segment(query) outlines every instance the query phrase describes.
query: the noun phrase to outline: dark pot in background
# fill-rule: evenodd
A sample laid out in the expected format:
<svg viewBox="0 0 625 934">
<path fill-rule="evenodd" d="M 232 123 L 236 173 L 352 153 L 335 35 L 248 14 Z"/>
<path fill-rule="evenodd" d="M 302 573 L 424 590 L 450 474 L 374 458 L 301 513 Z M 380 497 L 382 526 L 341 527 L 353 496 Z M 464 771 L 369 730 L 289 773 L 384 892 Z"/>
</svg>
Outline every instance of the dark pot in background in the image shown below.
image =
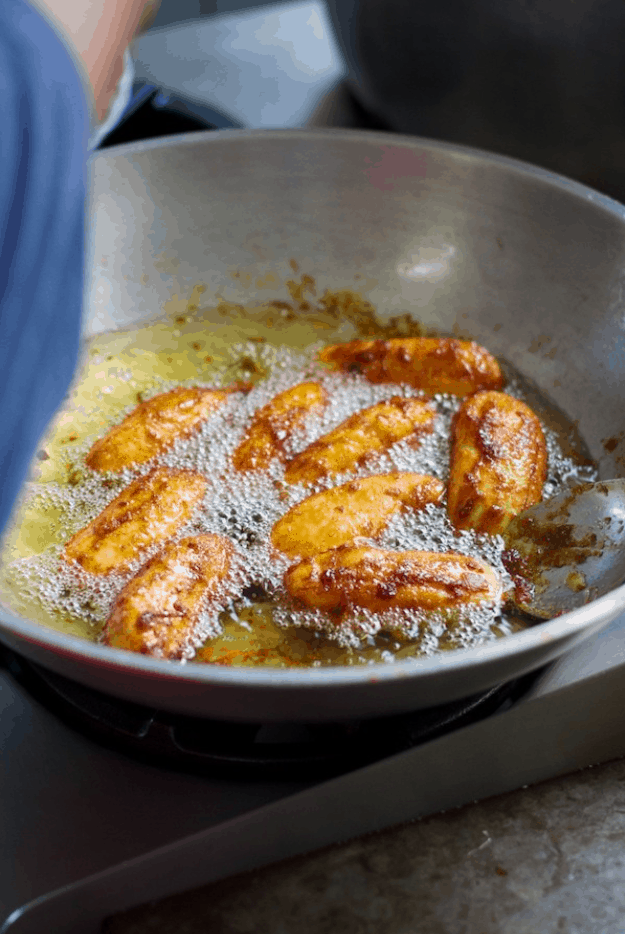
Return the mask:
<svg viewBox="0 0 625 934">
<path fill-rule="evenodd" d="M 329 0 L 331 15 L 351 73 L 347 85 L 356 105 L 348 117 L 344 108 L 337 122 L 371 126 L 474 146 L 529 161 L 581 181 L 625 201 L 625 7 L 620 0 L 505 0 L 440 0 L 436 4 L 404 0 Z"/>
</svg>

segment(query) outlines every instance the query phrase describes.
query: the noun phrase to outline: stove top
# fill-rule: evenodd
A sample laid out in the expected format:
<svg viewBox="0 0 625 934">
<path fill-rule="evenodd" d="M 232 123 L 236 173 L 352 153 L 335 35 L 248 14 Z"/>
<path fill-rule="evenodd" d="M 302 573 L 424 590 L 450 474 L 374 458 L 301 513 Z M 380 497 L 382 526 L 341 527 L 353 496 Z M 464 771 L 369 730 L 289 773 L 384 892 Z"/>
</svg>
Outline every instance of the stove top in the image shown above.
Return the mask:
<svg viewBox="0 0 625 934">
<path fill-rule="evenodd" d="M 200 775 L 248 780 L 306 781 L 338 775 L 401 752 L 509 708 L 527 693 L 541 673 L 535 672 L 466 699 L 415 712 L 366 720 L 353 720 L 336 723 L 257 723 L 223 722 L 164 712 L 112 697 L 63 677 L 5 650 L 3 663 L 9 672 L 30 695 L 69 726 L 95 742 L 144 763 Z"/>
<path fill-rule="evenodd" d="M 400 737 L 400 747 L 378 749 L 376 761 L 331 763 L 332 778 L 300 767 L 299 780 L 292 772 L 277 778 L 276 761 L 263 774 L 245 777 L 204 761 L 205 747 L 201 747 L 202 773 L 150 766 L 106 747 L 71 728 L 26 691 L 25 672 L 0 670 L 0 742 L 3 752 L 0 774 L 0 800 L 4 801 L 0 897 L 5 924 L 0 934 L 39 934 L 44 929 L 60 934 L 98 934 L 104 916 L 138 904 L 356 836 L 625 755 L 622 714 L 625 704 L 625 616 L 519 687 L 519 693 L 502 697 L 498 690 L 469 705 L 478 721 L 466 723 L 467 706 L 452 726 L 442 710 L 428 712 L 429 721 L 404 717 L 378 721 L 379 735 Z M 363 749 L 371 724 L 343 725 L 329 744 L 334 753 L 341 744 Z M 173 725 L 174 744 L 189 747 L 182 723 Z M 262 739 L 263 725 L 249 725 L 245 742 Z M 406 738 L 422 728 L 421 742 L 407 749 Z M 308 747 L 306 743 L 291 734 L 286 744 Z M 148 734 L 160 717 L 149 718 Z"/>
</svg>

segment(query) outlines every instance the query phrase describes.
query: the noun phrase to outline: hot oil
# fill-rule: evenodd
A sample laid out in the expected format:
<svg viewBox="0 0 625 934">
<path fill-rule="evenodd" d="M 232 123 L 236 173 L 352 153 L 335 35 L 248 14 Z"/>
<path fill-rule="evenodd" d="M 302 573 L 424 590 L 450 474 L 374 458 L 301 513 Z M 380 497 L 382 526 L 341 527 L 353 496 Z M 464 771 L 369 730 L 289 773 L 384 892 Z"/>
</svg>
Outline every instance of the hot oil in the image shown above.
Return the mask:
<svg viewBox="0 0 625 934">
<path fill-rule="evenodd" d="M 284 483 L 282 466 L 276 462 L 264 473 L 236 474 L 229 461 L 254 412 L 280 392 L 308 378 L 322 381 L 331 403 L 287 439 L 287 452 L 294 454 L 362 408 L 395 395 L 420 396 L 408 387 L 372 385 L 356 374 L 329 374 L 314 363 L 316 347 L 355 336 L 388 337 L 420 334 L 423 330 L 406 315 L 382 324 L 370 305 L 346 289 L 311 302 L 303 278 L 301 284 L 291 283 L 291 301 L 246 307 L 224 303 L 200 312 L 195 308 L 143 328 L 99 336 L 90 343 L 80 376 L 35 461 L 33 475 L 4 545 L 2 589 L 11 608 L 38 622 L 89 639 L 97 639 L 118 592 L 146 558 L 142 555 L 126 573 L 103 581 L 69 568 L 59 559 L 65 541 L 97 515 L 134 477 L 151 469 L 155 463 L 118 475 L 93 474 L 83 464 L 92 443 L 141 401 L 180 384 L 218 386 L 253 385 L 249 393 L 237 393 L 191 437 L 156 459 L 157 464 L 201 470 L 210 481 L 203 508 L 178 535 L 213 532 L 231 537 L 243 558 L 237 571 L 238 597 L 206 628 L 222 632 L 199 648 L 194 661 L 228 665 L 284 667 L 357 664 L 423 655 L 476 644 L 508 634 L 523 625 L 503 617 L 499 608 L 473 608 L 438 616 L 412 611 L 373 615 L 361 610 L 342 619 L 294 606 L 282 586 L 282 575 L 291 562 L 276 555 L 267 544 L 272 526 L 281 515 L 312 492 L 359 477 L 399 470 L 431 474 L 446 482 L 449 458 L 449 426 L 460 401 L 452 396 L 435 396 L 437 416 L 434 432 L 416 447 L 404 441 L 355 472 L 306 488 Z M 452 531 L 443 508 L 430 506 L 420 514 L 396 516 L 377 543 L 395 549 L 454 550 L 486 559 L 508 584 L 501 539 Z M 506 391 L 531 403 L 548 427 L 549 475 L 545 492 L 551 496 L 571 475 L 588 479 L 592 474 L 579 443 L 570 444 L 571 426 L 516 373 L 509 371 Z"/>
</svg>

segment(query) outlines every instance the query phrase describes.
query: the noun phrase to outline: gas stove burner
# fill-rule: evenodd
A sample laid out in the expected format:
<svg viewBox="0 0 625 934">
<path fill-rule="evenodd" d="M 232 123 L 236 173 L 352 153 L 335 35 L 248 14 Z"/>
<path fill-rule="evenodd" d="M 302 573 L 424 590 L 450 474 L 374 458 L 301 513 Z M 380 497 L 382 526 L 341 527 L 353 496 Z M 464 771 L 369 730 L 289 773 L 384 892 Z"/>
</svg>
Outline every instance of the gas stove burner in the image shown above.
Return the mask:
<svg viewBox="0 0 625 934">
<path fill-rule="evenodd" d="M 79 684 L 7 651 L 4 663 L 13 676 L 42 704 L 70 726 L 96 742 L 150 764 L 195 773 L 240 779 L 297 781 L 324 778 L 342 774 L 403 751 L 509 708 L 524 695 L 538 675 L 533 673 L 469 698 L 424 710 L 387 717 L 336 723 L 248 723 L 216 721 L 160 711 L 115 698 Z"/>
</svg>

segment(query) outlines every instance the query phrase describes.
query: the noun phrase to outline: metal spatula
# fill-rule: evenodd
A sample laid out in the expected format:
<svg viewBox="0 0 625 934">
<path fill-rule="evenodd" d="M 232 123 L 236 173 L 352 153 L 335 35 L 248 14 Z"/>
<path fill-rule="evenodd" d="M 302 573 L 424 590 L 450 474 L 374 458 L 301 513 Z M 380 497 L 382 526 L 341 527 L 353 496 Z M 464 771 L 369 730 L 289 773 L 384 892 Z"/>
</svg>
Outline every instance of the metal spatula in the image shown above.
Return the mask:
<svg viewBox="0 0 625 934">
<path fill-rule="evenodd" d="M 549 619 L 582 606 L 625 582 L 625 479 L 578 483 L 548 500 L 530 508 L 515 518 L 508 528 L 505 537 L 511 556 L 511 569 L 532 584 L 528 587 L 518 586 L 512 602 L 524 612 L 541 619 Z"/>
</svg>

